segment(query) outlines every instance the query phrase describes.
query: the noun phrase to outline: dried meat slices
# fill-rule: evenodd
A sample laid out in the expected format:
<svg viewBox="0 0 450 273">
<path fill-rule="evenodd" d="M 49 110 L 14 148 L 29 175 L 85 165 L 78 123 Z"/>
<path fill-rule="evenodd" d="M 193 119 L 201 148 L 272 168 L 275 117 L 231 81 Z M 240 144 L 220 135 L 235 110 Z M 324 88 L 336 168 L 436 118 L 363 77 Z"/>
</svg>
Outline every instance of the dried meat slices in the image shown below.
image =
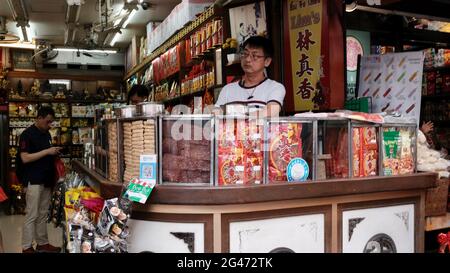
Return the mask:
<svg viewBox="0 0 450 273">
<path fill-rule="evenodd" d="M 348 158 L 348 128 L 327 128 L 327 137 L 324 141 L 324 154 L 331 154 L 331 160 L 326 160 L 326 179 L 339 178 L 344 178 L 348 177 L 349 173 Z"/>
<path fill-rule="evenodd" d="M 259 125 L 257 120 L 237 119 L 225 119 L 219 120 L 218 147 L 218 185 L 249 184 L 262 184 L 263 144 L 263 126 Z"/>
<path fill-rule="evenodd" d="M 190 120 L 186 121 L 181 121 L 163 120 L 162 158 L 162 176 L 163 182 L 176 183 L 194 183 L 209 184 L 211 177 L 211 141 L 206 139 L 203 134 L 206 123 L 202 123 L 203 128 L 195 122 L 194 123 Z M 178 140 L 178 136 L 171 135 L 175 132 L 179 132 L 182 136 L 188 136 Z M 179 130 L 172 130 L 176 124 Z"/>
<path fill-rule="evenodd" d="M 302 158 L 302 140 L 301 136 L 302 130 L 302 124 L 298 123 L 281 123 L 279 124 L 271 124 L 269 128 L 269 182 L 287 181 L 286 170 L 289 163 L 292 159 L 298 157 Z"/>
</svg>

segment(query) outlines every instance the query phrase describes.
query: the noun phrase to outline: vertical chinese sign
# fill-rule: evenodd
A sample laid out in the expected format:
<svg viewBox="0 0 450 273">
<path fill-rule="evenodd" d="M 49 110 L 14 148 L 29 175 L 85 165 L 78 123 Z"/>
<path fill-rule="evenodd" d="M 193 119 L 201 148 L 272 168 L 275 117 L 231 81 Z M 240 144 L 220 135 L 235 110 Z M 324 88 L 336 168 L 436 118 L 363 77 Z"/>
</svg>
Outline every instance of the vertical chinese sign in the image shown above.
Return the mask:
<svg viewBox="0 0 450 273">
<path fill-rule="evenodd" d="M 287 19 L 285 17 L 285 37 L 288 36 L 284 43 L 289 46 L 290 64 L 291 71 L 287 78 L 291 77 L 286 83 L 288 91 L 292 86 L 293 104 L 295 111 L 299 111 L 319 109 L 319 107 L 324 101 L 322 90 L 320 83 L 321 77 L 323 77 L 321 50 L 322 36 L 322 21 L 323 0 L 286 0 Z"/>
</svg>

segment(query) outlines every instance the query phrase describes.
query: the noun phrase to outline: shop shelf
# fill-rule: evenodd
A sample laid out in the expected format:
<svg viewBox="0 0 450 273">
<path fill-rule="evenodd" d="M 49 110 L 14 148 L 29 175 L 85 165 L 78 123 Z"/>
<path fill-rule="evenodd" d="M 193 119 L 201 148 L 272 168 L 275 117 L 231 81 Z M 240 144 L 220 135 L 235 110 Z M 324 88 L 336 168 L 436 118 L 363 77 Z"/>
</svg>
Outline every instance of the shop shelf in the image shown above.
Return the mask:
<svg viewBox="0 0 450 273">
<path fill-rule="evenodd" d="M 442 93 L 444 94 L 430 95 L 426 95 L 422 96 L 422 99 L 425 100 L 437 100 L 450 99 L 450 93 Z"/>
<path fill-rule="evenodd" d="M 437 71 L 449 71 L 450 73 L 450 66 L 445 66 L 443 67 L 436 67 L 428 68 L 424 68 L 424 72 Z"/>
</svg>

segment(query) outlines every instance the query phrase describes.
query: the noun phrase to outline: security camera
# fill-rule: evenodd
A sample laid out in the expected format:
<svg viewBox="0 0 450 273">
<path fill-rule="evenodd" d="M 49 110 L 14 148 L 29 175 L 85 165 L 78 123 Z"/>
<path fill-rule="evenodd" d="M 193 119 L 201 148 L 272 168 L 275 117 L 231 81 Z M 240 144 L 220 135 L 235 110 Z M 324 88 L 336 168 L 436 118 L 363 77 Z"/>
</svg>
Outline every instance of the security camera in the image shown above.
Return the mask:
<svg viewBox="0 0 450 273">
<path fill-rule="evenodd" d="M 141 4 L 142 9 L 145 10 L 149 9 L 151 7 L 151 3 L 146 1 L 143 1 Z"/>
</svg>

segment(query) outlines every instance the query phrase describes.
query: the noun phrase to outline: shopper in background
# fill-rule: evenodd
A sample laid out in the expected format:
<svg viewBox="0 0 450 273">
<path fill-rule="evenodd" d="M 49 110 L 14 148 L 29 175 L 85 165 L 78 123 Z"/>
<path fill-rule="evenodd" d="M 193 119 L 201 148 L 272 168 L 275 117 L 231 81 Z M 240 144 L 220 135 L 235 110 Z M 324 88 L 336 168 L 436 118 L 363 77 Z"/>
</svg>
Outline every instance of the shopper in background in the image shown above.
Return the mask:
<svg viewBox="0 0 450 273">
<path fill-rule="evenodd" d="M 128 94 L 128 98 L 127 103 L 129 105 L 135 105 L 139 103 L 147 101 L 149 94 L 149 90 L 143 85 L 133 85 Z"/>
<path fill-rule="evenodd" d="M 246 104 L 250 108 L 257 108 L 261 109 L 261 116 L 277 116 L 281 110 L 286 91 L 284 86 L 280 83 L 266 77 L 265 69 L 271 64 L 274 50 L 270 40 L 261 36 L 254 36 L 247 39 L 243 45 L 243 50 L 240 54 L 241 60 L 241 66 L 244 72 L 242 79 L 238 82 L 231 83 L 224 86 L 215 105 L 216 107 L 225 106 L 234 103 Z"/>
<path fill-rule="evenodd" d="M 439 141 L 434 131 L 434 126 L 433 122 L 429 121 L 427 122 L 423 122 L 423 123 L 420 129 L 424 134 L 426 138 L 428 144 L 432 149 L 440 151 L 444 158 L 449 159 L 448 156 L 448 152 L 447 148 L 442 146 L 442 145 Z"/>
<path fill-rule="evenodd" d="M 48 240 L 47 225 L 46 221 L 51 195 L 51 190 L 55 182 L 55 165 L 54 167 L 55 156 L 59 154 L 61 147 L 51 147 L 51 137 L 49 131 L 55 115 L 54 110 L 50 107 L 43 106 L 38 111 L 35 123 L 26 129 L 20 136 L 19 143 L 19 149 L 16 172 L 19 180 L 26 188 L 26 212 L 22 240 L 23 253 L 46 252 L 60 252 L 61 248 L 50 245 Z M 36 240 L 36 251 L 33 247 L 33 240 Z"/>
</svg>

